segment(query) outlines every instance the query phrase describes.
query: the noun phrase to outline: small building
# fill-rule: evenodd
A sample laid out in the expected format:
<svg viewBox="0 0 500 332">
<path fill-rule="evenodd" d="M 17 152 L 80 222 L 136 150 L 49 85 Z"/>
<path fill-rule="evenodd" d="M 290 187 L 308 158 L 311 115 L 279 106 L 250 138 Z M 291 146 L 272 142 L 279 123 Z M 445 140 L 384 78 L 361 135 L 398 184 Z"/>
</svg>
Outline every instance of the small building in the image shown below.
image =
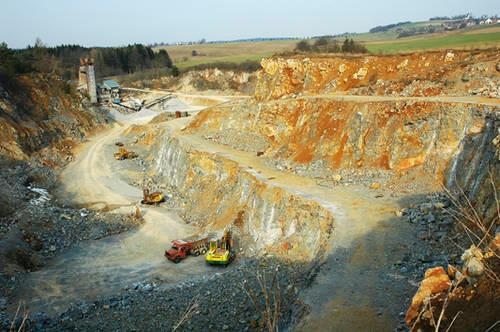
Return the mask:
<svg viewBox="0 0 500 332">
<path fill-rule="evenodd" d="M 105 80 L 102 84 L 98 84 L 99 100 L 101 102 L 107 102 L 120 103 L 121 101 L 120 94 L 121 90 L 120 86 L 117 81 L 111 80 Z"/>
<path fill-rule="evenodd" d="M 485 20 L 485 24 L 493 24 L 493 20 L 491 18 L 487 18 L 489 19 Z"/>
</svg>

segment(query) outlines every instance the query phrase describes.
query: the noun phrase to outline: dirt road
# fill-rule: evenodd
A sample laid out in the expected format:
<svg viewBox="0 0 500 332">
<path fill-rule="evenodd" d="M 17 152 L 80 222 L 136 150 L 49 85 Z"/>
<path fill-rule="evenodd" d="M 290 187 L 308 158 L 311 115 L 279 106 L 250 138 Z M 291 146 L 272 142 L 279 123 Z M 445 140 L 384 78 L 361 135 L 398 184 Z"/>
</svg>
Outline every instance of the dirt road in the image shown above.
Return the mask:
<svg viewBox="0 0 500 332">
<path fill-rule="evenodd" d="M 194 233 L 194 229 L 169 210 L 161 207 L 148 207 L 140 206 L 145 222 L 140 229 L 101 240 L 84 242 L 56 258 L 41 270 L 31 273 L 24 282 L 19 294 L 19 299 L 25 300 L 32 311 L 42 310 L 50 313 L 64 310 L 72 303 L 88 300 L 92 301 L 98 298 L 115 294 L 125 287 L 133 287 L 133 283 L 158 279 L 168 283 L 175 283 L 191 276 L 195 277 L 217 272 L 206 265 L 201 257 L 192 257 L 176 265 L 165 259 L 164 252 L 172 240 L 186 237 Z M 114 159 L 112 152 L 117 149 L 114 144 L 130 125 L 148 123 L 157 113 L 146 110 L 127 116 L 118 116 L 119 122 L 112 128 L 94 137 L 78 148 L 75 160 L 62 173 L 60 179 L 61 185 L 56 194 L 63 201 L 96 209 L 107 207 L 114 208 L 113 213 L 132 213 L 142 197 L 141 189 L 130 185 L 119 176 L 115 165 L 119 162 Z M 186 118 L 175 123 L 180 127 Z"/>
</svg>

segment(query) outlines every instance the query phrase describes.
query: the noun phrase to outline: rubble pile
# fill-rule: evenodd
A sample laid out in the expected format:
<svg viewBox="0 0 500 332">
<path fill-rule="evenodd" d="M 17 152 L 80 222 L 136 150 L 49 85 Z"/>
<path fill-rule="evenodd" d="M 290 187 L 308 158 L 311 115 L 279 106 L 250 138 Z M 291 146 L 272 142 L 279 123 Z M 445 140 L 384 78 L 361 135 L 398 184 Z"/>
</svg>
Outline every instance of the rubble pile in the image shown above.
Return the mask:
<svg viewBox="0 0 500 332">
<path fill-rule="evenodd" d="M 53 188 L 56 179 L 53 170 L 45 168 L 37 168 L 25 163 L 21 163 L 14 166 L 0 168 L 0 182 L 13 184 L 0 189 L 1 195 L 10 200 L 15 207 L 3 215 L 0 219 L 0 278 L 3 286 L 0 291 L 0 300 L 14 290 L 21 274 L 37 270 L 44 266 L 49 260 L 63 251 L 82 241 L 99 239 L 137 227 L 142 223 L 142 219 L 137 219 L 132 216 L 98 212 L 85 209 L 78 209 L 60 206 L 54 198 L 45 189 Z"/>
<path fill-rule="evenodd" d="M 474 245 L 470 246 L 461 256 L 461 265 L 448 264 L 446 270 L 442 267 L 435 267 L 427 270 L 417 292 L 413 298 L 405 318 L 407 326 L 412 327 L 412 330 L 431 330 L 435 329 L 439 317 L 442 316 L 442 326 L 448 327 L 453 326 L 454 330 L 462 331 L 479 330 L 486 330 L 494 324 L 497 318 L 497 309 L 500 304 L 499 296 L 500 292 L 498 285 L 498 273 L 500 269 L 499 249 L 500 233 L 497 233 L 492 245 L 484 251 Z"/>
<path fill-rule="evenodd" d="M 257 293 L 264 307 L 264 298 L 260 293 L 260 287 L 256 279 L 256 270 L 268 274 L 269 288 L 275 270 L 281 287 L 280 291 L 281 305 L 279 326 L 284 329 L 303 315 L 306 309 L 297 299 L 299 289 L 308 285 L 314 277 L 308 265 L 283 263 L 274 259 L 268 259 L 263 262 L 248 260 L 233 269 L 225 270 L 210 276 L 202 275 L 195 279 L 172 285 L 168 283 L 151 280 L 136 283 L 124 289 L 121 293 L 109 298 L 105 298 L 89 303 L 84 302 L 76 304 L 61 314 L 53 316 L 43 312 L 30 315 L 26 327 L 32 331 L 91 330 L 133 330 L 139 326 L 147 330 L 171 330 L 178 324 L 189 307 L 195 305 L 194 314 L 179 326 L 179 330 L 201 330 L 205 329 L 221 331 L 252 331 L 261 330 L 265 325 L 264 316 L 255 310 L 254 304 L 243 289 L 244 283 Z M 0 312 L 0 328 L 8 330 L 11 323 L 10 318 Z M 20 319 L 16 325 L 20 325 Z"/>
</svg>

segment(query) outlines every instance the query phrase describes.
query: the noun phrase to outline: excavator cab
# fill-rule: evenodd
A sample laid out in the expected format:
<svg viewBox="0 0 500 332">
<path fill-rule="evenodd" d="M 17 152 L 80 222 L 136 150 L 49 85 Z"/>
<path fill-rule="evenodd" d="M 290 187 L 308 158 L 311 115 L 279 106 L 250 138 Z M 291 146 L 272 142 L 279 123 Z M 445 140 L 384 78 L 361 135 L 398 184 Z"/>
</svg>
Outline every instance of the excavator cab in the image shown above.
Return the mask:
<svg viewBox="0 0 500 332">
<path fill-rule="evenodd" d="M 210 240 L 210 245 L 209 252 L 215 252 L 217 249 L 217 242 L 219 241 L 215 240 Z"/>
<path fill-rule="evenodd" d="M 229 231 L 225 231 L 223 237 L 218 240 L 210 240 L 210 249 L 206 256 L 206 262 L 211 265 L 220 265 L 227 266 L 231 262 L 234 257 L 234 252 L 232 252 L 231 244 L 232 244 L 231 234 Z"/>
</svg>

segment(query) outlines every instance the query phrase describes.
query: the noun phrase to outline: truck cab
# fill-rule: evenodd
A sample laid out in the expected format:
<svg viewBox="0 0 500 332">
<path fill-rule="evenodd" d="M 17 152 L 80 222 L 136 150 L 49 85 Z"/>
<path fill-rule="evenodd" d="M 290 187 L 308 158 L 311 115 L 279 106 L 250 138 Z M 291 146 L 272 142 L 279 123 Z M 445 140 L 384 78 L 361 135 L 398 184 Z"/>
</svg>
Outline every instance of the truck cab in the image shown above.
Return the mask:
<svg viewBox="0 0 500 332">
<path fill-rule="evenodd" d="M 171 242 L 171 249 L 165 251 L 165 255 L 167 259 L 175 263 L 178 263 L 188 255 L 190 248 L 190 243 L 186 242 L 182 240 L 176 240 Z"/>
</svg>

